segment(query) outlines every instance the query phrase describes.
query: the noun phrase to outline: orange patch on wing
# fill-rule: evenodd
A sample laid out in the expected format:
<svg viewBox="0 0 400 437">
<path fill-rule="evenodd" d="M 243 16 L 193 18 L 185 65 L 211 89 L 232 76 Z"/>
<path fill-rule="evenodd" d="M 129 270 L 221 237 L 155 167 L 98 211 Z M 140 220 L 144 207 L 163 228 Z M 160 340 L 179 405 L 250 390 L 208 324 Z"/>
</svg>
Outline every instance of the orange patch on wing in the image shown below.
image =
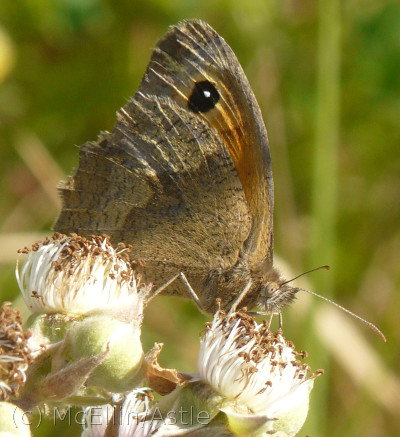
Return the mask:
<svg viewBox="0 0 400 437">
<path fill-rule="evenodd" d="M 245 135 L 246 130 L 244 125 L 238 127 L 237 120 L 232 119 L 226 111 L 220 111 L 220 115 L 211 120 L 211 124 L 216 128 L 224 140 L 226 146 L 234 162 L 237 171 L 251 211 L 255 215 L 257 206 L 256 205 L 257 200 L 255 194 L 257 187 L 257 177 L 255 157 L 251 149 L 251 145 Z M 221 130 L 221 125 L 225 127 Z"/>
</svg>

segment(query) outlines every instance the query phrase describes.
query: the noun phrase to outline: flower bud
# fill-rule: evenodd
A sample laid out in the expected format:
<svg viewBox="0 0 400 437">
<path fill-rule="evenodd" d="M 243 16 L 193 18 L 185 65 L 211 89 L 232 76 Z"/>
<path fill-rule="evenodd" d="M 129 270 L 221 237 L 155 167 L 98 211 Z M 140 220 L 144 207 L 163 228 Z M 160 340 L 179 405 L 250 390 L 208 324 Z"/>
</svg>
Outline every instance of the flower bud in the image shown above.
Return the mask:
<svg viewBox="0 0 400 437">
<path fill-rule="evenodd" d="M 133 389 L 138 378 L 144 356 L 140 338 L 140 330 L 132 324 L 119 321 L 107 315 L 96 315 L 86 318 L 72 327 L 67 336 L 64 354 L 68 361 L 76 362 L 84 358 L 93 357 L 102 353 L 108 349 L 106 356 L 102 362 L 91 374 L 86 383 L 88 387 L 98 387 L 113 392 L 125 392 Z"/>
</svg>

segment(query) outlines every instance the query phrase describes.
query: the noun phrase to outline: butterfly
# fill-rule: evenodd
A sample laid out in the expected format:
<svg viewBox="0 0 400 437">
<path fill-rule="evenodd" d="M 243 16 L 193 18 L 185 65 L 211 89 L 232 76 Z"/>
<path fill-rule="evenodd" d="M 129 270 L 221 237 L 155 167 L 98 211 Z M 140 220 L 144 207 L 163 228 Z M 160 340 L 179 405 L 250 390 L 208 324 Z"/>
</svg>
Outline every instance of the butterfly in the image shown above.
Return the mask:
<svg viewBox="0 0 400 437">
<path fill-rule="evenodd" d="M 205 22 L 198 20 L 186 20 L 174 26 L 158 41 L 137 92 L 117 113 L 116 124 L 112 132 L 102 132 L 96 141 L 87 142 L 80 149 L 79 165 L 73 176 L 59 187 L 63 202 L 62 210 L 55 226 L 56 231 L 64 233 L 75 232 L 81 235 L 108 234 L 113 243 L 123 242 L 133 246 L 131 258 L 144 260 L 143 277 L 157 288 L 181 271 L 197 295 L 203 310 L 212 314 L 216 309 L 216 298 L 220 299 L 222 308 L 229 309 L 243 292 L 242 304 L 250 308 L 258 305 L 266 313 L 276 313 L 293 300 L 299 289 L 288 285 L 273 264 L 273 212 L 274 200 L 270 150 L 266 130 L 258 104 L 247 79 L 234 53 L 222 37 Z M 167 287 L 164 293 L 188 297 L 184 282 L 177 280 Z"/>
</svg>

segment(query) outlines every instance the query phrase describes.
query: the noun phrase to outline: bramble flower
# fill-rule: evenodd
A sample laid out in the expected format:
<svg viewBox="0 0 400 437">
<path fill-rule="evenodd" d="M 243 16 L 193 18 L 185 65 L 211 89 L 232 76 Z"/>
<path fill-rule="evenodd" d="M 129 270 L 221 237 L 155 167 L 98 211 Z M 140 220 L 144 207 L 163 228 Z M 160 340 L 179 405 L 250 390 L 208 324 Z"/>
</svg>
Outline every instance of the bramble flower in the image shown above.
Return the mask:
<svg viewBox="0 0 400 437">
<path fill-rule="evenodd" d="M 152 420 L 145 420 L 150 411 L 153 398 L 150 389 L 143 388 L 134 390 L 134 391 L 127 395 L 122 405 L 116 405 L 112 406 L 108 404 L 96 407 L 88 407 L 85 411 L 85 417 L 84 430 L 81 435 L 83 437 L 102 437 L 112 429 L 115 435 L 122 437 L 144 437 L 154 435 L 155 431 L 160 427 L 161 422 Z"/>
<path fill-rule="evenodd" d="M 281 331 L 273 333 L 265 323 L 259 324 L 251 317 L 244 313 L 234 313 L 228 317 L 220 310 L 215 316 L 201 342 L 198 364 L 199 377 L 224 399 L 219 409 L 226 414 L 229 427 L 237 436 L 258 435 L 280 431 L 289 436 L 294 436 L 300 430 L 307 416 L 309 396 L 316 375 L 310 374 L 309 366 L 298 359 L 300 354 L 295 351 L 293 344 L 285 339 Z"/>
<path fill-rule="evenodd" d="M 128 255 L 128 248 L 121 245 L 115 250 L 106 236 L 87 239 L 74 234 L 68 236 L 57 233 L 52 237 L 33 245 L 32 250 L 23 249 L 27 256 L 24 265 L 16 270 L 17 280 L 26 303 L 33 312 L 28 322 L 32 332 L 31 345 L 37 355 L 45 358 L 41 367 L 39 358 L 25 396 L 28 405 L 35 405 L 47 400 L 64 401 L 78 395 L 81 401 L 90 396 L 86 394 L 86 388 L 116 393 L 132 390 L 142 378 L 141 372 L 144 356 L 140 338 L 144 304 L 150 287 L 139 286 L 140 281 L 136 276 Z M 51 358 L 51 371 L 45 372 L 46 356 Z"/>
<path fill-rule="evenodd" d="M 93 236 L 89 239 L 73 234 L 69 236 L 57 233 L 53 237 L 33 245 L 31 250 L 26 248 L 20 252 L 28 254 L 22 269 L 17 264 L 16 273 L 17 280 L 24 299 L 27 305 L 33 313 L 83 313 L 112 306 L 116 304 L 121 305 L 133 295 L 138 295 L 138 286 L 132 266 L 127 253 L 129 249 L 123 246 L 116 250 L 111 245 L 108 236 L 101 237 Z"/>
<path fill-rule="evenodd" d="M 310 373 L 309 366 L 298 360 L 299 356 L 305 356 L 305 352 L 297 353 L 293 344 L 285 339 L 281 331 L 271 332 L 266 323 L 257 324 L 253 317 L 243 312 L 237 312 L 227 316 L 219 310 L 215 315 L 212 323 L 206 323 L 207 330 L 201 341 L 198 362 L 198 374 L 186 375 L 186 382 L 162 398 L 157 405 L 162 426 L 158 429 L 157 436 L 168 436 L 183 435 L 201 437 L 230 435 L 239 437 L 275 435 L 281 437 L 295 436 L 302 426 L 307 416 L 309 396 L 316 375 Z"/>
</svg>

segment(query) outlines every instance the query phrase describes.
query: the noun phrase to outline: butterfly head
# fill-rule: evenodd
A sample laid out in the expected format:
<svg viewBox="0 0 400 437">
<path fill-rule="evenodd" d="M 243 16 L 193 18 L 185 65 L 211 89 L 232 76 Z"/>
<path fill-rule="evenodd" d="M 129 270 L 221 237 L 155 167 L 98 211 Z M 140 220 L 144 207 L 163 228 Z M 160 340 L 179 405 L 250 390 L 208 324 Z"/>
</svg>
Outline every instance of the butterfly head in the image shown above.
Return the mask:
<svg viewBox="0 0 400 437">
<path fill-rule="evenodd" d="M 264 307 L 265 312 L 270 314 L 274 313 L 278 313 L 295 299 L 297 293 L 304 289 L 290 285 L 293 281 L 305 275 L 318 270 L 324 269 L 329 270 L 329 266 L 320 266 L 300 274 L 289 280 L 283 279 L 277 269 L 264 263 L 260 265 L 259 271 L 264 272 L 260 276 L 261 287 L 260 288 L 260 293 L 261 299 L 259 299 L 260 304 Z"/>
<path fill-rule="evenodd" d="M 289 304 L 294 300 L 299 288 L 293 287 L 285 281 L 276 280 L 276 281 L 267 282 L 262 286 L 260 294 L 262 299 L 260 303 L 265 311 L 270 314 L 275 313 L 279 313 L 283 308 Z"/>
</svg>

